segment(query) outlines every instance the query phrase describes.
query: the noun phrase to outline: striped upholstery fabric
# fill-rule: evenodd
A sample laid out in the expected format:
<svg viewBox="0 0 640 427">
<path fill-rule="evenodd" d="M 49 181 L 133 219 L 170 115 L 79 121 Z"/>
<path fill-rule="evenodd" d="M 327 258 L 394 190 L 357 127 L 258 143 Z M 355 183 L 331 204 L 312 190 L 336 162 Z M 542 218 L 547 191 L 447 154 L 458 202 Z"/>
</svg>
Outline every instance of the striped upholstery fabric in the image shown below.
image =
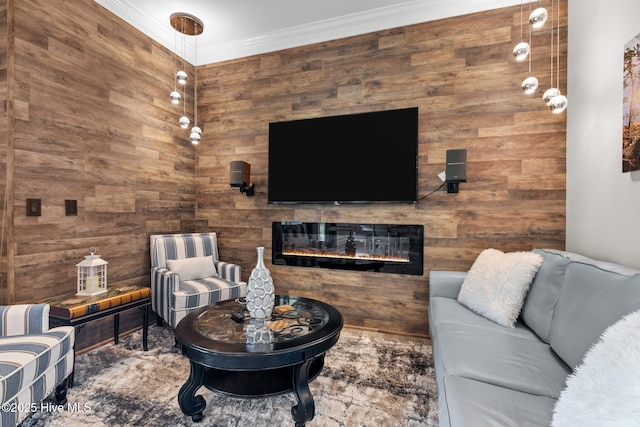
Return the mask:
<svg viewBox="0 0 640 427">
<path fill-rule="evenodd" d="M 54 391 L 73 371 L 75 331 L 73 327 L 68 326 L 48 329 L 48 321 L 49 305 L 44 304 L 0 306 L 0 329 L 2 333 L 0 340 L 0 399 L 4 409 L 0 414 L 0 427 L 16 426 L 36 409 L 40 409 L 40 402 Z M 21 409 L 21 411 L 15 411 L 10 409 Z"/>
<path fill-rule="evenodd" d="M 151 276 L 151 291 L 152 309 L 165 321 L 174 328 L 182 318 L 195 309 L 213 303 L 246 296 L 246 282 L 241 281 L 241 275 L 240 266 L 219 260 L 216 233 L 195 233 L 191 234 L 155 235 L 150 236 Z M 209 256 L 213 256 L 215 266 L 219 276 L 193 280 L 181 281 L 179 275 L 170 271 L 166 265 L 167 260 Z"/>
<path fill-rule="evenodd" d="M 20 304 L 22 305 L 0 306 L 0 336 L 22 335 L 27 334 L 41 333 L 49 329 L 49 314 L 50 306 L 47 304 Z"/>
</svg>

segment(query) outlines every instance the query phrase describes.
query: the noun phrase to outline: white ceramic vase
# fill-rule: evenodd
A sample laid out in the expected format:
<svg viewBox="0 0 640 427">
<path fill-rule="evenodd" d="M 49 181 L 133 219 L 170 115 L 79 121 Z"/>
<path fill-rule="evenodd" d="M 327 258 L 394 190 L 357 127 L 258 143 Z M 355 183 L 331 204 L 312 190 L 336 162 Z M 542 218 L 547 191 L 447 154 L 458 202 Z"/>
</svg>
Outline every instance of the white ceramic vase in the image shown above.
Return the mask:
<svg viewBox="0 0 640 427">
<path fill-rule="evenodd" d="M 275 301 L 275 293 L 272 278 L 269 271 L 264 264 L 264 247 L 257 247 L 258 260 L 255 268 L 253 269 L 247 285 L 246 306 L 251 318 L 260 319 L 270 319 Z"/>
</svg>

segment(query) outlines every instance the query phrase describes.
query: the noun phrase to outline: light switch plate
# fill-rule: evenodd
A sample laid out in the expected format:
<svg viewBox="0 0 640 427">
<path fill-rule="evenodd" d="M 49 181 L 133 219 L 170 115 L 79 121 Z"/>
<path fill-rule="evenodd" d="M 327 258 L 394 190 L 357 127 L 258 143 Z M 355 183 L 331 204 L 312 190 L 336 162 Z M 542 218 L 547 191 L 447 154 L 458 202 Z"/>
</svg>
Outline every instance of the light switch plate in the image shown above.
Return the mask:
<svg viewBox="0 0 640 427">
<path fill-rule="evenodd" d="M 26 216 L 41 216 L 41 199 L 26 199 Z"/>
</svg>

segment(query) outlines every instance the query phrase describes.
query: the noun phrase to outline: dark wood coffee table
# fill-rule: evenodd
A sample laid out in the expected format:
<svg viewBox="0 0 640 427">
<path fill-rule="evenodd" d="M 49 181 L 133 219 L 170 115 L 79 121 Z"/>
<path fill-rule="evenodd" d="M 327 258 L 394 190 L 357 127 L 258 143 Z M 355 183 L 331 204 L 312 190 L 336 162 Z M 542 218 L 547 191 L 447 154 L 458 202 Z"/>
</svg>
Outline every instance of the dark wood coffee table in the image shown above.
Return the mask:
<svg viewBox="0 0 640 427">
<path fill-rule="evenodd" d="M 200 421 L 206 404 L 204 397 L 195 394 L 203 385 L 216 392 L 237 397 L 259 397 L 279 394 L 293 391 L 298 403 L 290 410 L 296 426 L 303 426 L 314 417 L 315 405 L 308 384 L 323 370 L 325 353 L 338 341 L 343 324 L 343 318 L 339 311 L 330 305 L 316 300 L 291 296 L 276 296 L 276 307 L 290 305 L 295 309 L 273 315 L 272 322 L 283 321 L 278 324 L 250 319 L 240 301 L 228 301 L 207 306 L 192 312 L 179 322 L 175 331 L 176 340 L 182 352 L 190 361 L 191 369 L 189 377 L 179 392 L 178 399 L 181 410 L 195 421 Z M 233 312 L 240 312 L 246 315 L 244 320 L 237 321 L 232 318 Z"/>
</svg>

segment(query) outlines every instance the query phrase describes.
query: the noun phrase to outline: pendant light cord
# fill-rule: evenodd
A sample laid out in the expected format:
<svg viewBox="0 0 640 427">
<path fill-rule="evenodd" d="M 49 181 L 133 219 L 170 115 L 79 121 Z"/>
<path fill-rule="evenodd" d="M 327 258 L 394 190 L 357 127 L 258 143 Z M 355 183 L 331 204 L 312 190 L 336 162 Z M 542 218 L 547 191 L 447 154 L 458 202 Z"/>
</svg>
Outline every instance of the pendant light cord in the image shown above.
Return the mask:
<svg viewBox="0 0 640 427">
<path fill-rule="evenodd" d="M 553 88 L 553 75 L 554 53 L 554 34 L 553 30 L 554 30 L 553 20 L 554 4 L 554 0 L 552 0 L 551 25 L 550 24 L 551 29 L 550 40 L 551 38 L 550 51 L 550 57 L 551 61 L 550 68 L 550 87 Z"/>
<path fill-rule="evenodd" d="M 559 68 L 560 56 L 559 52 L 560 48 L 560 0 L 558 0 L 557 11 L 557 44 L 556 53 L 557 57 L 556 62 L 556 84 L 558 87 L 558 91 L 560 88 L 560 75 Z"/>
<path fill-rule="evenodd" d="M 520 40 L 522 43 L 523 39 L 523 0 L 521 0 L 520 11 L 520 31 L 521 29 L 520 36 Z"/>
<path fill-rule="evenodd" d="M 533 50 L 531 46 L 532 46 L 532 25 L 529 25 L 529 41 L 530 51 L 528 60 L 529 64 L 529 76 L 531 76 L 532 72 L 532 54 Z M 529 15 L 531 15 L 532 5 L 531 7 L 531 2 L 529 2 Z M 521 21 L 522 19 L 522 10 L 521 12 Z"/>
<path fill-rule="evenodd" d="M 196 35 L 194 43 L 195 47 L 194 58 L 194 126 L 198 127 L 197 126 L 198 122 L 197 113 L 197 52 L 198 50 L 197 45 L 198 47 L 197 38 L 198 38 Z M 198 24 L 196 22 L 196 30 Z"/>
</svg>

